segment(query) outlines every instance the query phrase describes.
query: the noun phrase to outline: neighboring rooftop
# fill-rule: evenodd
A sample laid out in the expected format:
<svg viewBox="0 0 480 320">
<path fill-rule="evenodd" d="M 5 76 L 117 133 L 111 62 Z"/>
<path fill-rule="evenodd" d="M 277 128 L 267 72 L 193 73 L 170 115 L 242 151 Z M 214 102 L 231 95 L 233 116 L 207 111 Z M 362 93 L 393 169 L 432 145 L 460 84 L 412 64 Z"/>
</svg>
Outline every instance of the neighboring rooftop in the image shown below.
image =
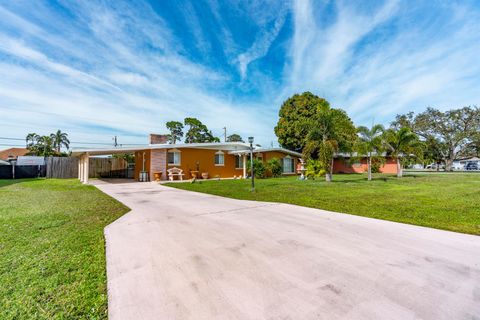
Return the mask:
<svg viewBox="0 0 480 320">
<path fill-rule="evenodd" d="M 8 148 L 10 149 L 1 150 L 0 153 L 0 160 L 16 159 L 19 156 L 25 156 L 28 152 L 29 151 L 25 148 Z"/>
</svg>

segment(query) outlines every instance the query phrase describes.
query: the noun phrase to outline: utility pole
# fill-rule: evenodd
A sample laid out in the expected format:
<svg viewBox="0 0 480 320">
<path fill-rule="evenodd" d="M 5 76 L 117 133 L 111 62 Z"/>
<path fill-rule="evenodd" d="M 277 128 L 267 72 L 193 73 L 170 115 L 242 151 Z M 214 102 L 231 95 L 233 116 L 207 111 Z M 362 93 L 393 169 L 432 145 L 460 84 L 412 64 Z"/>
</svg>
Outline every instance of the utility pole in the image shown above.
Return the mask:
<svg viewBox="0 0 480 320">
<path fill-rule="evenodd" d="M 227 142 L 227 128 L 225 127 L 223 127 L 224 131 L 224 142 Z"/>
</svg>

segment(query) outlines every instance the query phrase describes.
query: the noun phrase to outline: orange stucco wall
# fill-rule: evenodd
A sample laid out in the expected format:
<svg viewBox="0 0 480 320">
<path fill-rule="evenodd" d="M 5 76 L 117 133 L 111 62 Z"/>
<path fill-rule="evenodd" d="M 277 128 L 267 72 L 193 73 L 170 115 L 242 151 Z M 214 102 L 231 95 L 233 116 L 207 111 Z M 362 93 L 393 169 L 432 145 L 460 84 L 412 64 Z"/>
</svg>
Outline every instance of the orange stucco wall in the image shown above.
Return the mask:
<svg viewBox="0 0 480 320">
<path fill-rule="evenodd" d="M 199 173 L 208 172 L 210 178 L 220 177 L 221 178 L 230 178 L 236 176 L 241 176 L 244 170 L 235 168 L 235 155 L 228 154 L 228 151 L 223 151 L 224 155 L 224 166 L 215 165 L 215 155 L 218 150 L 199 149 L 189 148 L 179 148 L 181 155 L 180 165 L 167 165 L 167 169 L 175 167 L 182 169 L 184 174 L 185 174 L 184 179 L 191 179 L 192 177 L 190 171 L 194 171 L 197 170 L 197 163 L 198 161 Z"/>
<path fill-rule="evenodd" d="M 367 172 L 367 158 L 363 158 L 357 163 L 353 164 L 349 163 L 349 159 L 342 159 L 338 158 L 334 160 L 334 167 L 333 169 L 334 173 L 360 173 Z M 392 174 L 397 173 L 397 169 L 395 160 L 389 157 L 387 157 L 385 164 L 379 169 L 383 173 L 390 173 Z"/>
<path fill-rule="evenodd" d="M 145 153 L 145 171 L 150 171 L 150 157 L 151 151 L 147 149 L 147 150 L 136 151 L 135 154 L 135 162 L 134 175 L 134 179 L 138 181 L 139 179 L 140 172 L 142 171 L 143 153 Z"/>
<path fill-rule="evenodd" d="M 200 174 L 203 172 L 208 172 L 211 179 L 217 177 L 224 178 L 241 177 L 243 174 L 243 168 L 236 168 L 235 165 L 235 155 L 228 154 L 228 151 L 224 151 L 224 166 L 216 166 L 214 161 L 215 157 L 215 153 L 219 150 L 196 149 L 192 148 L 179 148 L 181 155 L 180 165 L 167 165 L 168 168 L 178 167 L 184 171 L 184 179 L 188 179 L 192 178 L 190 171 L 196 170 L 198 161 Z M 274 158 L 280 159 L 286 156 L 286 154 L 279 152 L 271 152 L 265 152 L 261 153 L 261 157 L 265 165 L 268 160 Z M 298 160 L 296 157 L 292 157 L 295 162 L 295 166 Z M 256 152 L 255 156 L 259 158 L 260 154 Z M 241 164 L 243 163 L 241 159 Z"/>
<path fill-rule="evenodd" d="M 275 158 L 279 159 L 280 160 L 288 155 L 286 154 L 281 152 L 275 151 L 267 151 L 269 152 L 265 152 L 261 153 L 264 165 L 265 164 L 266 165 L 269 160 Z M 294 160 L 294 172 L 285 174 L 286 175 L 295 175 L 296 173 L 296 169 L 298 161 L 298 158 L 293 156 L 289 156 Z M 257 153 L 257 157 L 258 159 L 258 155 Z"/>
</svg>

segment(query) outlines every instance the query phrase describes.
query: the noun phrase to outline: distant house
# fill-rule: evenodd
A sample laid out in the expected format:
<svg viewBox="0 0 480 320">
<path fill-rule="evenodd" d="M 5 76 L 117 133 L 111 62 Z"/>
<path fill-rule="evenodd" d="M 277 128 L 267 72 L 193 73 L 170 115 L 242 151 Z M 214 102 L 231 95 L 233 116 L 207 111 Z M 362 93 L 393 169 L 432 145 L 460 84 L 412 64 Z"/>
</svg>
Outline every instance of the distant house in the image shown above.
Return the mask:
<svg viewBox="0 0 480 320">
<path fill-rule="evenodd" d="M 9 160 L 15 160 L 19 157 L 17 156 L 24 156 L 28 153 L 28 149 L 24 148 L 8 148 L 10 149 L 1 150 L 0 153 L 0 160 L 8 161 Z"/>
<path fill-rule="evenodd" d="M 473 167 L 478 168 L 474 170 L 478 170 L 479 167 L 480 169 L 480 158 L 476 157 L 467 157 L 469 158 L 464 158 L 458 159 L 453 162 L 453 166 L 452 166 L 454 170 L 459 170 L 459 171 L 471 169 Z"/>
<path fill-rule="evenodd" d="M 356 154 L 337 154 L 334 159 L 333 170 L 334 173 L 362 173 L 367 172 L 368 168 L 368 161 L 367 157 L 363 157 Z M 382 154 L 382 156 L 385 160 L 383 164 L 379 168 L 379 172 L 383 173 L 392 174 L 397 174 L 397 167 L 396 160 L 386 154 Z"/>
</svg>

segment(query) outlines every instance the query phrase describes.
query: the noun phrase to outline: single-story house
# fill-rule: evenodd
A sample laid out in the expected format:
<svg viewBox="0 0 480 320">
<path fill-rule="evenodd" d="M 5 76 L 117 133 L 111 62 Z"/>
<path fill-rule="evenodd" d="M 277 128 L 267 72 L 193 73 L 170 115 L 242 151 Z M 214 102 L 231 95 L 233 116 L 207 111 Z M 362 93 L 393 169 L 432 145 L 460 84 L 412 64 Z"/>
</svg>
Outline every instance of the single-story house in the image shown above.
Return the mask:
<svg viewBox="0 0 480 320">
<path fill-rule="evenodd" d="M 80 157 L 79 166 L 79 179 L 85 182 L 89 180 L 84 173 L 88 171 L 88 157 L 128 153 L 133 153 L 135 157 L 134 179 L 141 180 L 141 172 L 147 172 L 151 182 L 159 175 L 161 180 L 168 180 L 168 169 L 176 168 L 183 171 L 183 179 L 200 178 L 204 174 L 208 174 L 208 178 L 246 178 L 248 170 L 247 165 L 250 154 L 250 145 L 242 142 L 187 143 L 171 144 L 167 143 L 167 135 L 150 134 L 150 144 L 142 146 L 130 147 L 114 147 L 102 149 L 74 149 L 71 155 Z M 280 160 L 283 168 L 283 175 L 294 175 L 298 173 L 301 157 L 301 153 L 282 148 L 274 148 L 254 147 L 253 153 L 255 158 L 266 164 L 270 159 L 276 158 Z M 367 160 L 364 156 L 357 161 L 351 161 L 348 154 L 340 154 L 335 156 L 334 165 L 334 173 L 362 173 L 367 171 Z M 386 162 L 379 168 L 382 173 L 397 173 L 396 161 L 390 157 L 386 157 Z"/>
<path fill-rule="evenodd" d="M 368 168 L 368 157 L 360 157 L 356 154 L 351 154 L 345 153 L 335 155 L 333 169 L 333 173 L 362 173 L 367 172 Z M 395 159 L 385 153 L 381 155 L 386 161 L 380 166 L 379 171 L 382 173 L 393 174 L 397 174 L 397 164 Z"/>
<path fill-rule="evenodd" d="M 79 156 L 81 160 L 79 166 L 79 178 L 83 181 L 88 181 L 88 177 L 85 177 L 85 172 L 88 172 L 88 157 L 95 156 L 128 153 L 134 153 L 135 159 L 134 179 L 139 180 L 141 172 L 148 172 L 149 179 L 153 181 L 160 172 L 160 180 L 166 180 L 168 176 L 167 170 L 175 168 L 183 170 L 183 179 L 190 179 L 195 175 L 200 178 L 203 173 L 208 173 L 208 178 L 238 178 L 247 176 L 247 163 L 250 153 L 250 144 L 239 142 L 190 143 L 168 144 L 166 135 L 150 134 L 150 144 L 144 146 L 128 147 L 115 147 L 103 149 L 76 149 L 72 151 L 72 156 Z M 281 161 L 284 175 L 296 174 L 296 168 L 301 157 L 300 153 L 281 148 L 267 148 L 255 147 L 253 152 L 255 158 L 261 160 L 265 163 L 272 158 L 277 158 Z"/>
<path fill-rule="evenodd" d="M 0 160 L 8 161 L 11 160 L 16 160 L 18 156 L 24 156 L 28 153 L 28 149 L 24 148 L 8 148 L 10 149 L 5 149 L 0 151 Z"/>
</svg>

